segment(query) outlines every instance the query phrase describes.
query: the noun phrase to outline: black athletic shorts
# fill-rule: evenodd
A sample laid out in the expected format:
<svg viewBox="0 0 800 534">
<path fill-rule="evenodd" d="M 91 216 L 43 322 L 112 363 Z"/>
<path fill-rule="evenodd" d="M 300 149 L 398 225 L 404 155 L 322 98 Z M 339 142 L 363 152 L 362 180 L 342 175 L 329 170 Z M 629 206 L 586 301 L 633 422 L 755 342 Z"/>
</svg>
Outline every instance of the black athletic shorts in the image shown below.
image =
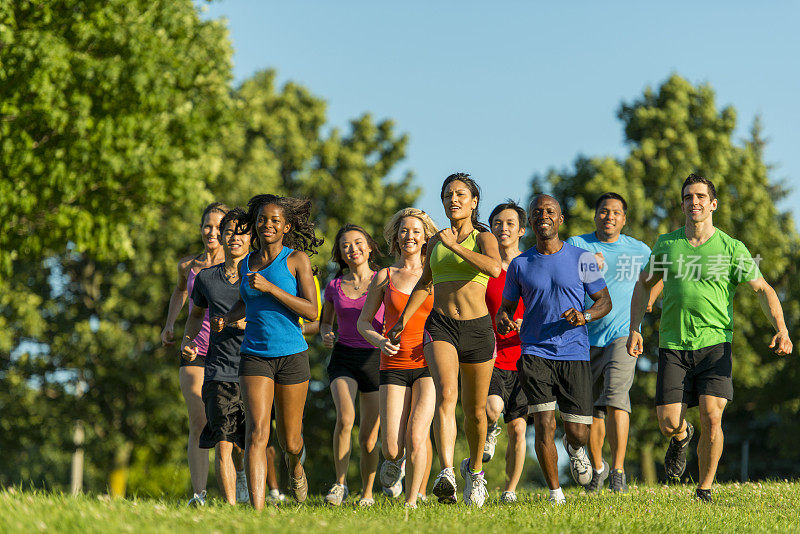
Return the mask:
<svg viewBox="0 0 800 534">
<path fill-rule="evenodd" d="M 422 378 L 431 376 L 430 372 L 427 366 L 422 368 L 410 369 L 396 369 L 380 370 L 380 385 L 398 385 L 406 387 L 412 387 L 413 383 Z"/>
<path fill-rule="evenodd" d="M 240 392 L 239 384 L 235 382 L 205 381 L 202 387 L 202 399 L 205 406 L 206 422 L 199 439 L 200 448 L 208 449 L 213 448 L 219 441 L 225 441 L 233 443 L 244 449 L 245 445 L 245 417 L 244 404 Z"/>
<path fill-rule="evenodd" d="M 467 320 L 460 320 L 448 317 L 432 309 L 425 323 L 424 336 L 424 344 L 434 341 L 446 341 L 455 347 L 458 354 L 459 362 L 473 364 L 482 363 L 493 359 L 495 346 L 495 336 L 490 315 L 475 319 Z"/>
<path fill-rule="evenodd" d="M 659 356 L 656 389 L 656 406 L 678 403 L 684 403 L 691 407 L 699 405 L 699 395 L 706 395 L 733 400 L 732 368 L 732 357 L 731 344 L 727 342 L 695 350 L 659 349 Z"/>
<path fill-rule="evenodd" d="M 558 406 L 562 420 L 590 425 L 592 421 L 593 411 L 592 384 L 590 361 L 562 360 L 548 359 L 523 353 L 518 362 L 518 368 L 522 384 L 533 412 L 552 411 Z"/>
<path fill-rule="evenodd" d="M 298 384 L 310 380 L 310 365 L 307 350 L 296 354 L 278 357 L 261 357 L 246 353 L 241 353 L 238 376 L 261 376 L 269 378 L 279 385 L 289 385 Z"/>
<path fill-rule="evenodd" d="M 500 369 L 496 367 L 494 367 L 490 383 L 488 395 L 495 395 L 503 398 L 504 408 L 504 421 L 507 423 L 515 419 L 528 416 L 529 410 L 529 405 L 527 396 L 522 386 L 518 371 Z"/>
<path fill-rule="evenodd" d="M 349 377 L 356 381 L 358 390 L 364 393 L 376 392 L 379 388 L 380 380 L 380 350 L 375 348 L 356 348 L 336 343 L 333 348 L 327 370 L 329 381 L 342 377 Z"/>
<path fill-rule="evenodd" d="M 181 353 L 179 367 L 198 367 L 205 368 L 205 356 L 198 355 L 191 361 L 185 359 Z"/>
</svg>

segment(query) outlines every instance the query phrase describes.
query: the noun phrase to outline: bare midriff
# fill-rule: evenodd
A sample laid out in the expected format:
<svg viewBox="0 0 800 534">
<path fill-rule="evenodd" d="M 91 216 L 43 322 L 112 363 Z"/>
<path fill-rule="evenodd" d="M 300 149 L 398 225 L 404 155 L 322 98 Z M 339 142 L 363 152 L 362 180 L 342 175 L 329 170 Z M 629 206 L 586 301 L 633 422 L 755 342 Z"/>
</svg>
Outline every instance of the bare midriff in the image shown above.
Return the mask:
<svg viewBox="0 0 800 534">
<path fill-rule="evenodd" d="M 441 314 L 454 319 L 463 320 L 477 319 L 488 315 L 488 309 L 485 302 L 486 286 L 480 283 L 471 281 L 449 281 L 437 283 L 434 287 L 434 300 L 433 309 Z"/>
</svg>

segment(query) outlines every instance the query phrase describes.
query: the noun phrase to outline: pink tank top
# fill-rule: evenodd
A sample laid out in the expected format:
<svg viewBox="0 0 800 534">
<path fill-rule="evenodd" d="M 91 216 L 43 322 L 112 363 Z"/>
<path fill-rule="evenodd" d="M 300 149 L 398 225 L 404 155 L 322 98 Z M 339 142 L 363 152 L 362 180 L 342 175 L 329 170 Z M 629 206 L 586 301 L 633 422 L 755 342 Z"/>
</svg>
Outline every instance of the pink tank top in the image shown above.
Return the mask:
<svg viewBox="0 0 800 534">
<path fill-rule="evenodd" d="M 357 329 L 356 324 L 366 300 L 366 294 L 356 299 L 352 299 L 345 295 L 341 287 L 341 278 L 337 277 L 330 281 L 325 290 L 324 299 L 333 304 L 336 315 L 338 342 L 342 345 L 353 348 L 362 348 L 375 349 L 372 345 L 361 336 Z M 373 326 L 378 333 L 383 331 L 384 307 L 382 303 L 372 322 Z"/>
<path fill-rule="evenodd" d="M 210 333 L 210 329 L 209 314 L 207 309 L 200 331 L 194 340 L 196 342 L 198 349 L 198 354 L 203 357 L 205 357 L 208 348 Z M 194 271 L 190 269 L 187 278 L 187 288 L 189 296 L 189 305 L 188 310 L 190 314 L 193 307 L 193 301 L 191 297 L 196 275 Z"/>
</svg>

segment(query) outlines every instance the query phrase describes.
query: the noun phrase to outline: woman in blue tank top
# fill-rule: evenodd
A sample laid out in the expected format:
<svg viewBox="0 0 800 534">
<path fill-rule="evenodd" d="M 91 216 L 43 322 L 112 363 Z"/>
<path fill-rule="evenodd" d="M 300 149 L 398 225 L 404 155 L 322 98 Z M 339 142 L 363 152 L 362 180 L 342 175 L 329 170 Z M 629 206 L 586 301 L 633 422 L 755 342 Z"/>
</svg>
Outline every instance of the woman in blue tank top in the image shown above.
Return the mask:
<svg viewBox="0 0 800 534">
<path fill-rule="evenodd" d="M 308 487 L 301 460 L 303 453 L 302 421 L 310 376 L 307 346 L 301 331 L 300 317 L 313 322 L 317 317 L 317 297 L 311 264 L 307 253 L 314 254 L 323 241 L 314 236 L 314 225 L 310 219 L 311 201 L 271 195 L 258 195 L 249 200 L 247 217 L 240 231 L 253 233 L 254 251 L 240 263 L 240 300 L 225 316 L 211 318 L 212 328 L 218 331 L 227 323 L 247 318 L 239 368 L 240 385 L 246 408 L 246 447 L 247 471 L 251 504 L 258 510 L 263 508 L 265 500 L 266 451 L 270 430 L 271 409 L 274 401 L 279 439 L 286 454 L 286 461 L 290 476 L 290 489 L 296 501 L 302 502 L 306 499 Z"/>
</svg>

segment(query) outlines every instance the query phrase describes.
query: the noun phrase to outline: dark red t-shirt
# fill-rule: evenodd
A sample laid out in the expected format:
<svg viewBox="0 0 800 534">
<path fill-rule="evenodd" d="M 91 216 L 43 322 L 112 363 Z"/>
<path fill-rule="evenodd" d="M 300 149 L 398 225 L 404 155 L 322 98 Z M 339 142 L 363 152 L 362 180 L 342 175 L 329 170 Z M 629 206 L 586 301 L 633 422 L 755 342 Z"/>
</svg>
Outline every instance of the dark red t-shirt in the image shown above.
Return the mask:
<svg viewBox="0 0 800 534">
<path fill-rule="evenodd" d="M 495 362 L 495 367 L 505 370 L 517 370 L 517 362 L 521 353 L 521 343 L 518 332 L 513 331 L 506 335 L 501 335 L 497 333 L 495 318 L 502 302 L 502 296 L 506 278 L 507 270 L 502 270 L 501 274 L 496 278 L 489 278 L 486 293 L 486 302 L 492 321 L 495 332 L 497 356 Z M 514 315 L 514 320 L 522 319 L 524 310 L 521 297 L 518 306 Z"/>
</svg>

